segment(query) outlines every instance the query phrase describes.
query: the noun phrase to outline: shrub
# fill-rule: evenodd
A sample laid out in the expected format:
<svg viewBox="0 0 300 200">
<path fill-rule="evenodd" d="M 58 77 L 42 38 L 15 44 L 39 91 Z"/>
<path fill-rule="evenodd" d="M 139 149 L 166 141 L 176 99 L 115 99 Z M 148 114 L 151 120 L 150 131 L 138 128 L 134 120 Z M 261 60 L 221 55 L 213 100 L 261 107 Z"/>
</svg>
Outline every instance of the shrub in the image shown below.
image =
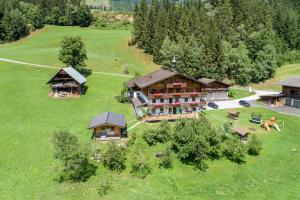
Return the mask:
<svg viewBox="0 0 300 200">
<path fill-rule="evenodd" d="M 136 132 L 132 132 L 134 133 L 131 133 L 127 142 L 127 146 L 133 146 L 136 140 L 137 136 Z"/>
<path fill-rule="evenodd" d="M 159 163 L 159 167 L 168 168 L 172 168 L 172 159 L 171 150 L 168 148 L 163 154 L 163 156 L 160 161 Z"/>
<path fill-rule="evenodd" d="M 114 142 L 110 142 L 107 147 L 105 151 L 102 156 L 102 160 L 105 167 L 107 167 L 111 170 L 114 170 L 120 172 L 126 168 L 125 163 L 126 159 L 125 154 L 126 153 L 124 149 L 117 146 L 118 145 Z"/>
<path fill-rule="evenodd" d="M 158 129 L 152 129 L 144 131 L 143 138 L 150 146 L 154 145 L 159 142 L 162 143 L 164 143 L 170 140 L 171 138 L 171 128 L 168 122 L 166 121 L 162 121 Z"/>
<path fill-rule="evenodd" d="M 235 96 L 235 92 L 231 90 L 230 90 L 228 94 L 229 97 L 233 98 Z"/>
<path fill-rule="evenodd" d="M 157 142 L 157 134 L 158 136 L 157 130 L 151 129 L 149 130 L 144 131 L 143 136 L 142 135 L 143 139 L 147 142 L 147 144 L 151 146 L 156 144 Z"/>
<path fill-rule="evenodd" d="M 239 163 L 244 163 L 245 161 L 246 149 L 244 145 L 244 144 L 241 143 L 239 138 L 232 136 L 225 141 L 224 146 L 223 153 L 226 157 L 228 159 L 234 162 Z"/>
<path fill-rule="evenodd" d="M 144 143 L 137 143 L 133 152 L 134 154 L 133 160 L 131 164 L 131 173 L 132 175 L 137 177 L 143 179 L 149 174 L 151 173 L 151 169 L 149 165 L 148 157 L 146 157 L 144 152 L 145 146 L 142 144 Z"/>
<path fill-rule="evenodd" d="M 98 193 L 101 197 L 107 195 L 110 190 L 111 192 L 112 188 L 112 182 L 110 180 L 106 179 L 105 179 L 101 181 L 98 187 Z"/>
<path fill-rule="evenodd" d="M 248 154 L 251 155 L 259 155 L 259 154 L 262 149 L 262 142 L 258 139 L 256 135 L 252 135 L 249 142 L 248 150 Z"/>
</svg>

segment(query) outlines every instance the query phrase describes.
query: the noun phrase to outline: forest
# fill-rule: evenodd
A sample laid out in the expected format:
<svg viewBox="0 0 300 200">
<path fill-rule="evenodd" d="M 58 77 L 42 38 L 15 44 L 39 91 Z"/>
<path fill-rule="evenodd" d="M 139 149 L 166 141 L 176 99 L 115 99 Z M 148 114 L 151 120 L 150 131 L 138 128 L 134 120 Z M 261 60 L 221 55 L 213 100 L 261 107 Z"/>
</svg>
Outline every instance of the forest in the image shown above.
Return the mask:
<svg viewBox="0 0 300 200">
<path fill-rule="evenodd" d="M 84 27 L 88 26 L 92 23 L 93 17 L 90 10 L 88 6 L 81 4 L 81 0 L 22 0 L 24 1 L 16 0 L 1 0 L 0 7 L 0 43 L 14 41 L 19 39 L 27 35 L 31 32 L 44 27 L 45 24 L 65 26 L 80 26 Z"/>
<path fill-rule="evenodd" d="M 134 8 L 134 20 L 133 43 L 137 43 L 138 47 L 144 49 L 146 53 L 153 55 L 155 62 L 168 69 L 174 69 L 180 72 L 196 78 L 205 77 L 213 78 L 218 80 L 229 79 L 235 84 L 245 85 L 251 82 L 257 83 L 262 82 L 274 76 L 276 69 L 286 62 L 293 62 L 299 59 L 300 39 L 299 23 L 300 15 L 300 1 L 288 0 L 271 0 L 267 1 L 259 0 L 205 0 L 207 1 L 195 0 L 180 1 L 172 0 L 153 0 L 150 6 L 145 0 L 141 0 Z M 175 57 L 177 62 L 175 66 L 171 61 Z"/>
</svg>

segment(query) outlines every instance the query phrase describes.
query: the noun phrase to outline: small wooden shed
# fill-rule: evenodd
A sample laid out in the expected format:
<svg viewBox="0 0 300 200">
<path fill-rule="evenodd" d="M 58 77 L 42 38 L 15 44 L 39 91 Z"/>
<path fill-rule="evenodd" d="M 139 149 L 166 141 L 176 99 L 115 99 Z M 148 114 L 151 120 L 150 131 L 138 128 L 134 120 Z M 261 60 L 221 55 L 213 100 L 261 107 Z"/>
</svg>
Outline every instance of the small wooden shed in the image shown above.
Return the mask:
<svg viewBox="0 0 300 200">
<path fill-rule="evenodd" d="M 111 112 L 105 112 L 101 114 L 94 117 L 91 121 L 88 127 L 89 129 L 93 129 L 93 133 L 92 138 L 97 139 L 104 140 L 115 139 L 119 139 L 122 137 L 127 135 L 127 126 L 125 121 L 125 117 L 124 115 Z"/>
</svg>

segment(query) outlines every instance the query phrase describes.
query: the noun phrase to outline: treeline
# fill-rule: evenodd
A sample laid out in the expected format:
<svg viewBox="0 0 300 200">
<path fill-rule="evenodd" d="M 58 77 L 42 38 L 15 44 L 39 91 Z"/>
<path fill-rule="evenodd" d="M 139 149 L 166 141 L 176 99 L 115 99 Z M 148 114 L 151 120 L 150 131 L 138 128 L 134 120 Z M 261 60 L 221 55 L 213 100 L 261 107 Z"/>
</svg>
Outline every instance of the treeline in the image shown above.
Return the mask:
<svg viewBox="0 0 300 200">
<path fill-rule="evenodd" d="M 0 7 L 0 42 L 4 42 L 13 41 L 17 40 L 27 35 L 32 31 L 42 28 L 46 24 L 66 26 L 80 26 L 84 27 L 88 26 L 92 23 L 93 17 L 88 7 L 80 3 L 80 0 L 26 0 L 22 1 L 16 0 L 2 0 L 3 2 Z"/>
<path fill-rule="evenodd" d="M 281 65 L 287 60 L 291 59 L 288 51 L 300 49 L 300 33 L 299 29 L 300 9 L 300 2 L 291 0 L 274 0 L 270 1 L 256 0 L 208 0 L 204 1 L 196 0 L 179 1 L 173 0 L 153 0 L 150 6 L 148 6 L 146 0 L 142 0 L 134 7 L 134 22 L 133 41 L 146 52 L 153 55 L 155 63 L 162 64 L 164 68 L 174 68 L 180 72 L 196 78 L 207 77 L 221 80 L 225 78 L 229 78 L 238 84 L 245 85 L 251 82 L 260 82 L 268 79 L 274 76 L 277 67 Z M 170 63 L 174 56 L 176 56 L 177 64 Z"/>
</svg>

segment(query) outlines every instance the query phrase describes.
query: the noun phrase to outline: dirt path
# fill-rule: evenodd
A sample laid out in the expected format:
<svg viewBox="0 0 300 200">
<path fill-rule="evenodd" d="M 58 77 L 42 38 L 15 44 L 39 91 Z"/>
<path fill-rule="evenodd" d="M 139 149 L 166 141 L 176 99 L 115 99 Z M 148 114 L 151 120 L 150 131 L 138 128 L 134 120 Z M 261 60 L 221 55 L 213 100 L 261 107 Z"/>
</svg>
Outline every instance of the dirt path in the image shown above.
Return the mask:
<svg viewBox="0 0 300 200">
<path fill-rule="evenodd" d="M 18 64 L 23 65 L 33 66 L 34 67 L 45 68 L 60 69 L 59 67 L 44 65 L 31 63 L 19 61 L 17 60 L 13 60 L 4 58 L 0 58 L 0 62 L 5 62 Z M 128 77 L 132 77 L 134 76 L 121 74 L 111 73 L 103 72 L 93 71 L 92 73 L 97 74 L 106 75 L 115 76 Z"/>
</svg>

